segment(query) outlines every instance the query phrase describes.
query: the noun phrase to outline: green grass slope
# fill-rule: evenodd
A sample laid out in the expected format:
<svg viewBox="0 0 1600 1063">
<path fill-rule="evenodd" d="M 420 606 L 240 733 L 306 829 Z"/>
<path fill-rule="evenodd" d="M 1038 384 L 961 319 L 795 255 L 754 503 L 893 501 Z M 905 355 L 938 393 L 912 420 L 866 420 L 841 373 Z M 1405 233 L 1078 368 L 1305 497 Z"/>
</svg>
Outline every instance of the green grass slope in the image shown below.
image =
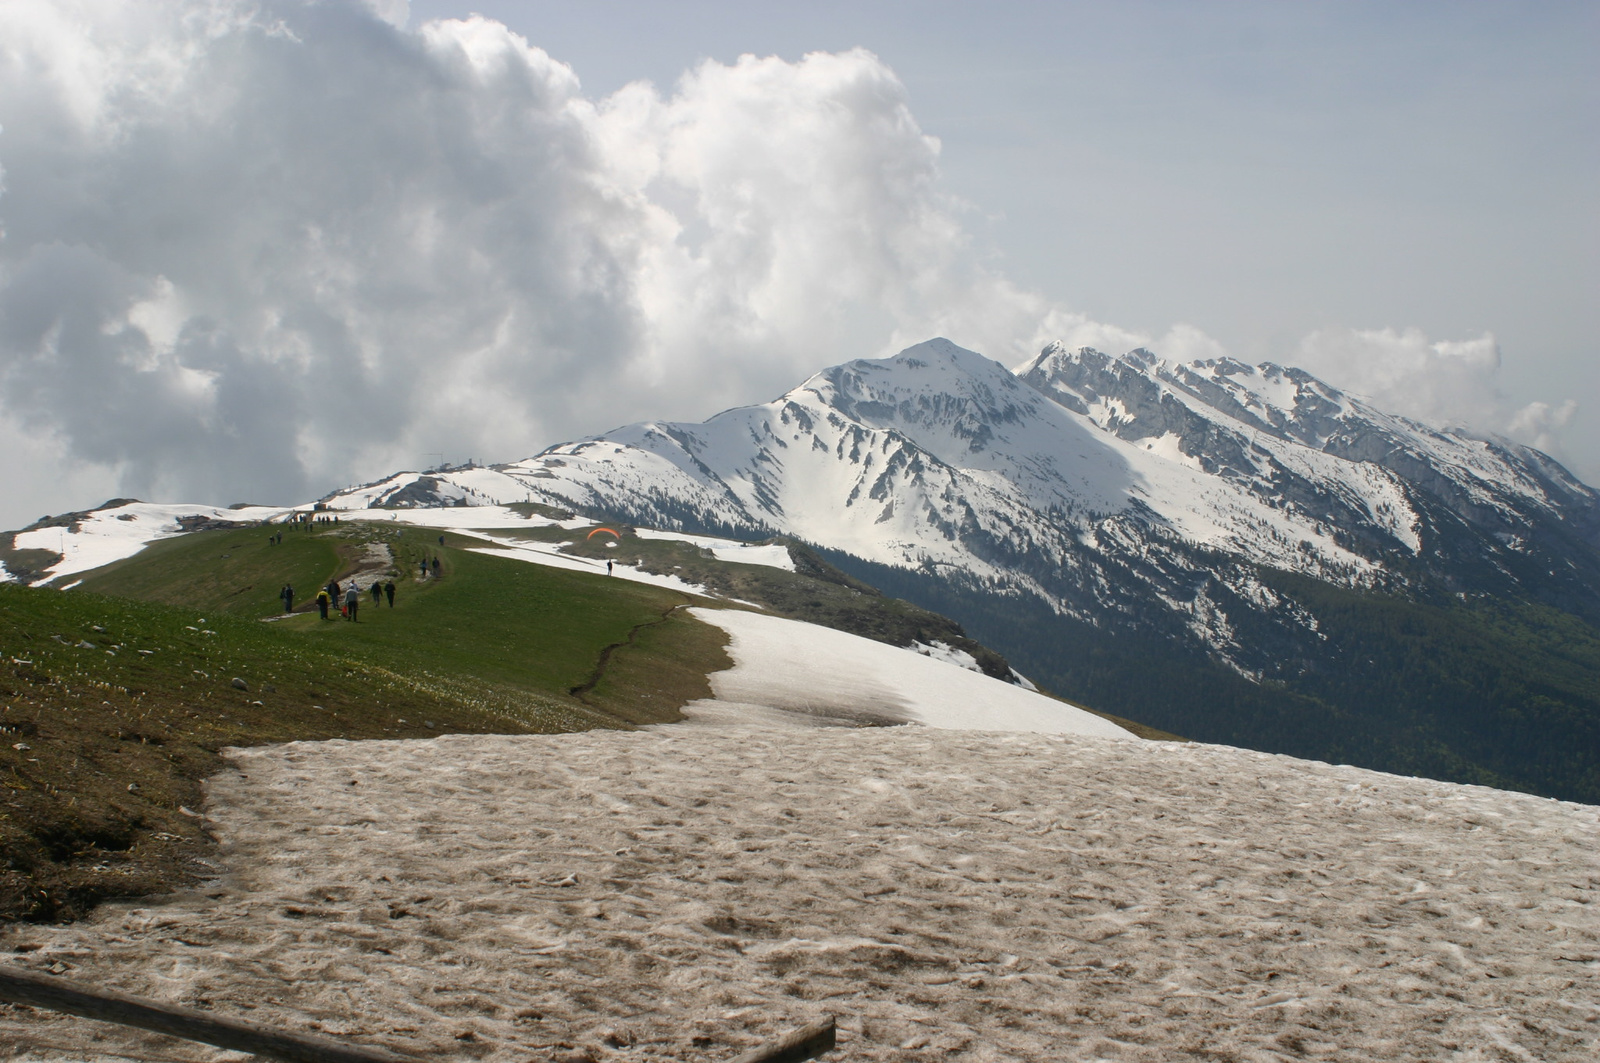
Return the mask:
<svg viewBox="0 0 1600 1063">
<path fill-rule="evenodd" d="M 541 733 L 672 720 L 685 700 L 710 694 L 706 673 L 728 665 L 722 632 L 674 608 L 695 600 L 684 593 L 467 552 L 460 537 L 377 525 L 338 525 L 286 532 L 283 545 L 268 546 L 264 530 L 204 532 L 171 540 L 93 574 L 72 592 L 0 586 L 0 919 L 71 919 L 102 899 L 167 891 L 208 871 L 198 809 L 201 780 L 221 767 L 218 751 L 230 745 L 336 738 L 426 738 L 445 732 Z M 288 579 L 303 593 L 372 559 L 375 547 L 388 547 L 394 557 L 398 592 L 393 608 L 365 603 L 358 622 L 319 620 L 313 608 L 278 620 L 277 590 Z M 441 558 L 442 578 L 417 581 L 404 566 L 425 554 Z"/>
<path fill-rule="evenodd" d="M 970 654 L 987 676 L 1009 682 L 1012 670 L 1005 657 L 969 636 L 956 621 L 903 599 L 890 596 L 831 565 L 814 550 L 800 543 L 786 542 L 794 572 L 763 565 L 720 561 L 709 551 L 687 540 L 641 538 L 623 522 L 606 525 L 620 532 L 620 542 L 603 535 L 590 540 L 582 534 L 551 527 L 526 529 L 511 537 L 546 543 L 569 543 L 564 552 L 596 560 L 611 559 L 653 573 L 675 576 L 729 599 L 758 605 L 772 614 L 843 631 L 895 646 L 941 642 Z M 1149 740 L 1184 741 L 1180 736 L 1110 712 L 1089 708 L 1085 709 Z M 1043 696 L 1056 697 L 1042 688 Z"/>
<path fill-rule="evenodd" d="M 268 529 L 256 527 L 182 535 L 152 543 L 134 557 L 85 574 L 74 591 L 84 591 L 202 609 L 211 614 L 258 617 L 282 611 L 278 594 L 286 582 L 297 590 L 297 605 L 309 606 L 316 589 L 352 563 L 362 541 L 318 526 L 316 530 L 274 528 L 285 536 L 282 545 L 269 545 Z"/>
</svg>

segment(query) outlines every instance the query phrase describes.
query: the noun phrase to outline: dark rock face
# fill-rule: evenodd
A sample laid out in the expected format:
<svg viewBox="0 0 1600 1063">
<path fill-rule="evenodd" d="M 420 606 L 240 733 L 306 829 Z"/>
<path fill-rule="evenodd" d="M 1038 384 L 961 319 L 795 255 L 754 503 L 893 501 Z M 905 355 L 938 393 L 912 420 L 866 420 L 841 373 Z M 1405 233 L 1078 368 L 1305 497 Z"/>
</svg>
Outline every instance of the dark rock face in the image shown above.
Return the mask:
<svg viewBox="0 0 1600 1063">
<path fill-rule="evenodd" d="M 220 530 L 249 526 L 254 522 L 239 522 L 198 515 L 176 517 L 176 522 L 183 531 L 187 533 L 191 532 Z"/>
</svg>

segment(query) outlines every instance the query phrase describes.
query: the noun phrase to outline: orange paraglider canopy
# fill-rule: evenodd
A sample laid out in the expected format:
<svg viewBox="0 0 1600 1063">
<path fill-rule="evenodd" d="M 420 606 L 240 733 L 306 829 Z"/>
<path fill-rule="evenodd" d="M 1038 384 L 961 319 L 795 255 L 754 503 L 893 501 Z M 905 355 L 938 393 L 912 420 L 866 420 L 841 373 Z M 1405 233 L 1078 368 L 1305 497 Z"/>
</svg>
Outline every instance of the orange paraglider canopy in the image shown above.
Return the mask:
<svg viewBox="0 0 1600 1063">
<path fill-rule="evenodd" d="M 619 541 L 621 537 L 620 534 L 612 529 L 605 527 L 598 527 L 589 532 L 586 537 L 586 541 L 603 532 L 610 534 Z"/>
</svg>

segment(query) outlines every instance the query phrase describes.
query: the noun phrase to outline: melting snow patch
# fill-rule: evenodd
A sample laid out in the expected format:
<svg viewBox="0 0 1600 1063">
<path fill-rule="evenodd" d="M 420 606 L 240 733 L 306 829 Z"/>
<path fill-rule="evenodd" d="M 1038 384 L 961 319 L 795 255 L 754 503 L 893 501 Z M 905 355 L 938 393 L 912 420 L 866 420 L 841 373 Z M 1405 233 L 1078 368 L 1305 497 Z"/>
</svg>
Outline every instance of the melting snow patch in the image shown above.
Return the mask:
<svg viewBox="0 0 1600 1063">
<path fill-rule="evenodd" d="M 559 552 L 564 543 L 549 543 L 496 536 L 480 531 L 462 530 L 466 533 L 487 542 L 492 546 L 472 548 L 476 552 L 528 562 L 554 568 L 598 574 L 606 574 L 606 562 Z M 610 574 L 617 578 L 664 587 L 706 597 L 712 596 L 707 589 L 674 576 L 646 572 L 632 566 L 614 565 Z"/>
<path fill-rule="evenodd" d="M 726 1059 L 831 1011 L 851 1062 L 1115 1059 L 1141 1063 L 1249 1059 L 1592 1059 L 1600 984 L 1600 809 L 1211 746 L 908 728 L 731 733 L 680 727 L 649 732 L 291 744 L 230 751 L 235 768 L 209 783 L 206 824 L 221 837 L 228 874 L 209 888 L 148 904 L 109 904 L 80 924 L 7 927 L 10 961 L 35 969 L 71 966 L 70 978 L 294 1029 L 315 1028 L 430 1059 L 460 1058 L 464 1041 L 484 1063 L 552 1058 L 627 1059 L 629 1042 L 662 1063 Z M 174 1058 L 156 1036 L 60 1015 L 4 1009 L 0 1035 L 15 1060 Z"/>
<path fill-rule="evenodd" d="M 911 723 L 944 729 L 1066 733 L 1132 739 L 1129 731 L 1076 707 L 968 669 L 962 665 L 815 625 L 747 611 L 695 608 L 693 615 L 730 633 L 734 668 L 710 676 L 716 702 L 758 706 L 791 716 L 795 724 L 872 726 Z M 696 702 L 684 710 L 692 720 L 701 708 L 709 708 L 720 720 L 727 719 L 727 707 Z"/>
<path fill-rule="evenodd" d="M 716 559 L 727 562 L 762 565 L 794 572 L 794 564 L 786 546 L 779 544 L 755 544 L 735 540 L 650 529 L 636 529 L 634 533 L 640 538 L 647 539 L 682 541 L 710 550 Z"/>
<path fill-rule="evenodd" d="M 930 643 L 914 643 L 912 649 L 921 655 L 945 662 L 970 671 L 982 672 L 976 660 L 970 653 L 953 647 L 941 641 Z"/>
</svg>

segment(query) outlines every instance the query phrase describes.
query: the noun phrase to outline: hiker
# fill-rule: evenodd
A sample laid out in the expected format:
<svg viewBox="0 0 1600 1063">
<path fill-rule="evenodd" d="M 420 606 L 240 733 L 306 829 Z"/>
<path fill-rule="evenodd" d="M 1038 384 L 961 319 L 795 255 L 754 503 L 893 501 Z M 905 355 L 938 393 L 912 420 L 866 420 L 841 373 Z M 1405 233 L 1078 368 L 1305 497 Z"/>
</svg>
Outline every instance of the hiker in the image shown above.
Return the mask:
<svg viewBox="0 0 1600 1063">
<path fill-rule="evenodd" d="M 442 547 L 445 545 L 445 536 L 441 534 L 438 538 L 439 545 Z"/>
<path fill-rule="evenodd" d="M 375 581 L 370 588 L 374 607 L 380 603 L 382 592 L 382 588 L 379 582 Z"/>
<path fill-rule="evenodd" d="M 432 562 L 432 574 L 435 578 L 439 578 L 441 573 L 441 566 L 439 557 L 435 557 Z"/>
<path fill-rule="evenodd" d="M 392 609 L 394 603 L 395 589 L 395 585 L 392 580 L 386 582 L 384 586 L 384 593 L 388 602 L 388 606 Z"/>
<path fill-rule="evenodd" d="M 606 569 L 608 576 L 613 574 L 613 569 L 614 563 L 612 560 L 608 559 L 606 563 Z"/>
<path fill-rule="evenodd" d="M 293 607 L 294 591 L 291 585 L 286 583 L 280 593 L 280 598 L 283 603 L 283 612 L 288 613 L 293 612 Z"/>
<path fill-rule="evenodd" d="M 321 619 L 325 621 L 329 619 L 328 613 L 331 600 L 328 591 L 324 588 L 318 592 L 315 600 L 319 613 Z"/>
<path fill-rule="evenodd" d="M 420 563 L 420 578 L 426 579 L 428 575 L 428 560 L 424 557 Z"/>
<path fill-rule="evenodd" d="M 360 601 L 360 594 L 357 582 L 352 579 L 345 596 L 345 609 L 347 618 L 351 621 L 357 621 Z"/>
</svg>

